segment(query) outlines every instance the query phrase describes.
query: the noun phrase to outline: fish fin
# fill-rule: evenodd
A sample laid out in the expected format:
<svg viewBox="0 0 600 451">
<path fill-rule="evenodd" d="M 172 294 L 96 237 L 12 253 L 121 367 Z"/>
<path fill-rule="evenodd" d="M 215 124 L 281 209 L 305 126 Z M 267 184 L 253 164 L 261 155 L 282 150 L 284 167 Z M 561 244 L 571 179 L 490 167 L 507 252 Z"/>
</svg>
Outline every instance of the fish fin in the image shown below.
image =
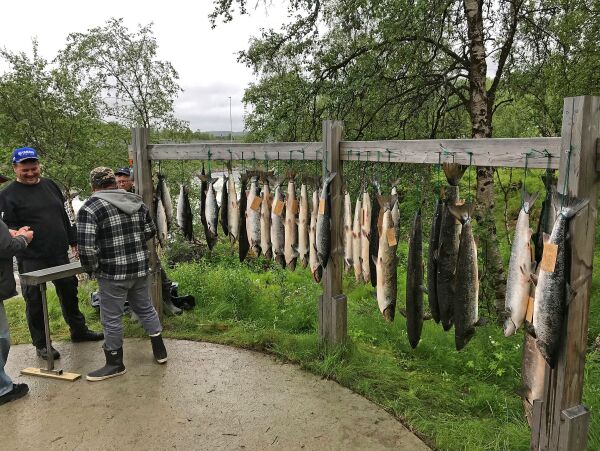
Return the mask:
<svg viewBox="0 0 600 451">
<path fill-rule="evenodd" d="M 457 186 L 465 171 L 468 167 L 455 163 L 443 163 L 443 169 L 444 173 L 449 184 L 453 186 Z"/>
<path fill-rule="evenodd" d="M 536 192 L 531 194 L 526 191 L 525 191 L 523 195 L 523 207 L 522 207 L 525 212 L 525 213 L 529 214 L 530 211 L 533 205 L 537 199 L 540 192 Z"/>
<path fill-rule="evenodd" d="M 481 327 L 487 325 L 488 322 L 486 318 L 482 317 L 481 316 L 475 324 L 475 327 Z"/>
<path fill-rule="evenodd" d="M 533 230 L 530 228 L 529 227 L 527 234 L 528 232 L 528 242 L 531 241 L 531 240 L 533 236 Z"/>
<path fill-rule="evenodd" d="M 531 389 L 528 387 L 524 385 L 520 387 L 519 386 L 516 390 L 515 388 L 515 393 L 519 396 L 525 399 L 529 399 L 531 396 Z"/>
<path fill-rule="evenodd" d="M 466 203 L 462 205 L 448 205 L 448 208 L 451 214 L 463 224 L 463 225 L 469 221 L 472 216 L 475 207 L 475 203 Z"/>
<path fill-rule="evenodd" d="M 433 318 L 432 314 L 430 313 L 424 313 L 422 319 L 424 320 L 422 321 L 432 320 Z"/>
<path fill-rule="evenodd" d="M 423 293 L 428 294 L 428 289 L 423 285 L 421 285 L 420 288 Z"/>
<path fill-rule="evenodd" d="M 407 317 L 407 313 L 405 308 L 399 308 L 398 311 L 402 316 L 406 318 Z"/>
<path fill-rule="evenodd" d="M 568 219 L 574 216 L 589 203 L 587 199 L 581 199 L 558 193 L 555 187 L 553 187 L 552 192 L 552 204 L 554 208 L 557 213 L 557 215 L 561 215 Z"/>
<path fill-rule="evenodd" d="M 532 337 L 537 338 L 537 336 L 533 324 L 529 323 L 526 321 L 523 323 L 523 327 L 526 332 L 532 336 Z"/>
</svg>

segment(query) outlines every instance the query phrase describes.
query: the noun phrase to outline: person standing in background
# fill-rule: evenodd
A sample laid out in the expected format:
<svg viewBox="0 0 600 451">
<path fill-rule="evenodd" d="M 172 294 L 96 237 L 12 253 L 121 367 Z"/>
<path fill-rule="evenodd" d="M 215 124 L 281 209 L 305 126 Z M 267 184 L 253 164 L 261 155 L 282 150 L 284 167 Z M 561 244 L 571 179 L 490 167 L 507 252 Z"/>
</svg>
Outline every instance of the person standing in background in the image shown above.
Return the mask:
<svg viewBox="0 0 600 451">
<path fill-rule="evenodd" d="M 86 377 L 88 381 L 98 381 L 124 374 L 126 369 L 123 363 L 123 331 L 122 318 L 125 301 L 129 301 L 130 308 L 136 313 L 145 331 L 149 335 L 155 360 L 159 363 L 165 363 L 167 359 L 167 352 L 161 335 L 162 329 L 158 315 L 151 301 L 148 290 L 149 254 L 146 242 L 156 234 L 156 228 L 148 210 L 139 195 L 117 188 L 115 174 L 109 167 L 97 167 L 90 172 L 90 180 L 93 194 L 80 208 L 77 219 L 77 240 L 82 266 L 87 273 L 95 277 L 98 281 L 101 319 L 105 334 L 105 341 L 103 347 L 106 363 L 102 368 L 89 373 Z"/>
<path fill-rule="evenodd" d="M 77 256 L 75 227 L 71 223 L 65 209 L 65 200 L 61 191 L 54 181 L 41 176 L 39 157 L 35 148 L 24 147 L 13 150 L 12 163 L 16 179 L 0 192 L 0 211 L 7 226 L 16 230 L 28 225 L 36 236 L 26 249 L 17 254 L 18 268 L 21 274 L 69 263 L 68 250 L 70 245 L 74 256 Z M 78 305 L 77 278 L 74 276 L 53 281 L 60 303 L 64 319 L 70 327 L 72 341 L 77 342 L 102 340 L 103 334 L 89 330 Z M 48 352 L 46 348 L 44 319 L 40 288 L 36 286 L 23 285 L 22 290 L 26 305 L 26 316 L 33 344 L 36 348 L 36 354 L 44 359 L 48 359 Z M 52 347 L 51 351 L 56 359 L 60 358 L 59 352 Z"/>
<path fill-rule="evenodd" d="M 132 176 L 131 171 L 129 167 L 121 167 L 123 168 L 118 168 L 115 172 L 117 187 L 131 193 L 135 193 L 134 182 Z"/>
<path fill-rule="evenodd" d="M 14 384 L 10 378 L 5 372 L 4 369 L 9 353 L 10 345 L 10 338 L 8 321 L 3 301 L 17 295 L 16 289 L 16 285 L 13 273 L 13 256 L 18 252 L 24 250 L 33 238 L 33 232 L 27 227 L 23 227 L 17 231 L 13 230 L 9 230 L 5 223 L 0 219 L 0 405 L 20 398 L 26 395 L 29 390 L 27 384 Z M 0 184 L 9 180 L 5 177 L 0 175 Z"/>
</svg>

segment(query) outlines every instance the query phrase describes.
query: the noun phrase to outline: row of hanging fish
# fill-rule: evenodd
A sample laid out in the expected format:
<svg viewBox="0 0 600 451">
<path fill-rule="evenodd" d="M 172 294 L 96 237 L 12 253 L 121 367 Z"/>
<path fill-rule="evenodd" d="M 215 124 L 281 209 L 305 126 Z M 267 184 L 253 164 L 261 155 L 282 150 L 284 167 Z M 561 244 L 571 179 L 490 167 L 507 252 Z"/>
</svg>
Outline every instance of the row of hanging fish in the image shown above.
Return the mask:
<svg viewBox="0 0 600 451">
<path fill-rule="evenodd" d="M 336 173 L 330 174 L 318 188 L 314 177 L 304 177 L 298 198 L 296 191 L 295 172 L 289 172 L 285 177 L 274 180 L 272 172 L 249 171 L 240 175 L 240 194 L 238 198 L 235 178 L 230 167 L 227 175 L 223 174 L 220 207 L 217 201 L 217 195 L 213 185 L 217 180 L 206 174 L 204 168 L 199 176 L 201 183 L 199 212 L 208 247 L 212 250 L 219 238 L 218 225 L 220 221 L 223 233 L 229 240 L 232 246 L 237 243 L 240 261 L 244 261 L 250 250 L 256 256 L 262 255 L 268 259 L 274 259 L 283 267 L 294 271 L 299 258 L 302 267 L 310 266 L 314 279 L 319 282 L 330 256 L 330 215 L 329 186 Z M 189 196 L 189 188 L 181 183 L 177 206 L 177 224 L 187 240 L 193 241 L 193 216 Z M 156 214 L 161 245 L 165 245 L 170 222 L 165 205 L 171 202 L 163 200 L 169 194 L 163 177 L 159 176 L 156 199 Z M 316 186 L 312 194 L 312 205 L 310 209 L 306 181 L 312 181 Z M 271 195 L 271 182 L 276 188 Z M 287 191 L 283 186 L 287 180 Z"/>
<path fill-rule="evenodd" d="M 529 214 L 539 194 L 523 193 L 522 206 L 518 217 L 510 256 L 506 289 L 504 333 L 507 337 L 513 335 L 519 327 L 524 327 L 535 339 L 536 348 L 551 368 L 555 366 L 562 333 L 563 322 L 568 304 L 574 294 L 568 282 L 568 266 L 566 249 L 568 245 L 568 225 L 570 220 L 587 205 L 589 201 L 561 195 L 552 184 L 552 178 L 548 175 L 544 179 L 547 194 L 543 204 L 535 240 L 536 244 L 533 261 L 531 244 L 533 233 L 529 226 Z M 551 209 L 556 217 L 550 235 L 547 234 Z M 533 312 L 531 322 L 525 320 L 530 307 L 530 298 L 533 303 Z"/>
</svg>

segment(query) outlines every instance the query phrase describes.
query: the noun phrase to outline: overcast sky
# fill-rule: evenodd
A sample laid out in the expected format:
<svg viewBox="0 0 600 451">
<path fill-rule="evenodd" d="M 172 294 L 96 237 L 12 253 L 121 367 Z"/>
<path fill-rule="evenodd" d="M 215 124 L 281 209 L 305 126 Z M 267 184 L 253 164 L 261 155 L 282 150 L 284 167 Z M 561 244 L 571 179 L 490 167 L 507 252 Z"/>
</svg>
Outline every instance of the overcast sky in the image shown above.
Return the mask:
<svg viewBox="0 0 600 451">
<path fill-rule="evenodd" d="M 72 32 L 84 32 L 90 28 L 102 25 L 111 17 L 122 17 L 131 31 L 135 30 L 138 24 L 155 23 L 153 28 L 159 47 L 159 58 L 171 62 L 180 75 L 180 84 L 184 90 L 175 104 L 176 113 L 179 118 L 190 121 L 191 130 L 229 130 L 229 95 L 232 99 L 233 131 L 243 130 L 243 111 L 242 98 L 244 89 L 253 78 L 251 71 L 236 61 L 236 52 L 247 48 L 249 37 L 259 34 L 261 28 L 278 27 L 286 18 L 286 11 L 281 2 L 276 0 L 266 9 L 262 4 L 248 17 L 236 17 L 232 23 L 219 25 L 211 31 L 208 16 L 214 6 L 212 0 L 183 1 L 179 0 L 160 1 L 156 0 L 105 0 L 98 2 L 63 0 L 45 1 L 35 0 L 26 2 L 16 1 L 4 1 L 1 6 L 0 45 L 12 51 L 31 51 L 31 38 L 37 37 L 41 54 L 51 60 L 65 44 L 67 35 Z"/>
</svg>

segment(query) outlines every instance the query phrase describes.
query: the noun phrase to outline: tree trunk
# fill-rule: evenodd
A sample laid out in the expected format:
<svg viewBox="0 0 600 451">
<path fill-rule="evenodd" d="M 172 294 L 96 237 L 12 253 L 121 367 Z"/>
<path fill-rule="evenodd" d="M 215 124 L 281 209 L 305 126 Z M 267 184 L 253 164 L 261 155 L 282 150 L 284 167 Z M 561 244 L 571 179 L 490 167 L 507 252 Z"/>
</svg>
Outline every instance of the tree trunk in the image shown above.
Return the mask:
<svg viewBox="0 0 600 451">
<path fill-rule="evenodd" d="M 489 110 L 486 83 L 486 74 L 487 70 L 482 8 L 483 0 L 464 0 L 464 6 L 468 29 L 470 65 L 469 70 L 470 104 L 470 114 L 473 138 L 488 138 L 492 136 L 491 117 Z M 480 247 L 483 251 L 485 272 L 481 273 L 487 278 L 483 281 L 483 286 L 489 286 L 493 294 L 497 314 L 499 315 L 504 311 L 505 283 L 502 261 L 499 250 L 494 216 L 495 196 L 493 169 L 489 167 L 478 167 L 477 172 L 477 206 L 476 219 L 480 227 Z"/>
</svg>

